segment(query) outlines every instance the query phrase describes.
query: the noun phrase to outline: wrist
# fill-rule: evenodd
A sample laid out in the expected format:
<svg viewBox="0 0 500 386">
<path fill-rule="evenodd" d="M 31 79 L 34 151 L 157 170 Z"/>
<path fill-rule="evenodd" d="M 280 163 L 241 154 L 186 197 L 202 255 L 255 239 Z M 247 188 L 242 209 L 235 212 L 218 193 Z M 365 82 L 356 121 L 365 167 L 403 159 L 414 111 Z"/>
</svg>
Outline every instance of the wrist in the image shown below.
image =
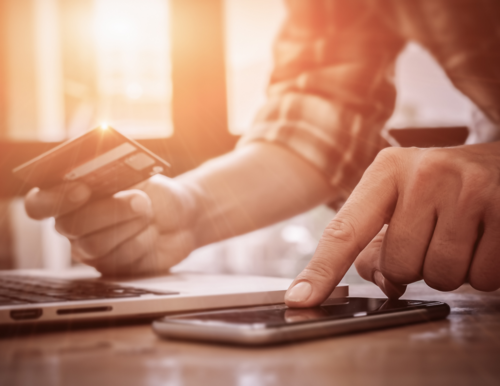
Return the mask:
<svg viewBox="0 0 500 386">
<path fill-rule="evenodd" d="M 177 186 L 177 193 L 181 209 L 182 228 L 191 234 L 191 237 L 193 241 L 193 249 L 196 249 L 210 243 L 211 242 L 201 241 L 205 239 L 202 234 L 203 226 L 200 224 L 203 222 L 204 214 L 207 209 L 207 195 L 198 179 L 197 180 L 195 172 L 189 172 L 179 176 L 174 179 Z"/>
</svg>

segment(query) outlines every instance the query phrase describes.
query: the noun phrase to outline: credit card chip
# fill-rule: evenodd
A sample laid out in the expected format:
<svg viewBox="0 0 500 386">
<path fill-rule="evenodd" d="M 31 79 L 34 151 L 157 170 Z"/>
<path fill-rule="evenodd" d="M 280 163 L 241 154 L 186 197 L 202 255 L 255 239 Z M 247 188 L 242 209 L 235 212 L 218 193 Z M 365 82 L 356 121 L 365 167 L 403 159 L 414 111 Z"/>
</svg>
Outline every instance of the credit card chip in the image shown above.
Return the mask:
<svg viewBox="0 0 500 386">
<path fill-rule="evenodd" d="M 144 153 L 140 152 L 134 154 L 127 158 L 124 162 L 135 170 L 140 171 L 154 164 L 155 164 L 155 160 Z"/>
</svg>

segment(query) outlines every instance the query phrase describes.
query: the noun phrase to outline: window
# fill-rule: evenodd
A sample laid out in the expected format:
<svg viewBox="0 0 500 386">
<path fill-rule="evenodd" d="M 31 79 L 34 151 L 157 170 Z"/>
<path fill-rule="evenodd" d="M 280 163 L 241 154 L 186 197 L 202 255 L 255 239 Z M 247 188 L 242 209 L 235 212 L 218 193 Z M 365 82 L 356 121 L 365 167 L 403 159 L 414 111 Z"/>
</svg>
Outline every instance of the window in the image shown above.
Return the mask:
<svg viewBox="0 0 500 386">
<path fill-rule="evenodd" d="M 258 109 L 265 101 L 265 92 L 273 62 L 272 53 L 272 42 L 277 34 L 285 15 L 285 8 L 282 0 L 225 0 L 225 25 L 226 57 L 229 131 L 234 134 L 241 134 L 251 126 L 254 116 Z"/>
<path fill-rule="evenodd" d="M 171 116 L 171 97 L 172 91 L 169 28 L 169 13 L 168 2 L 163 0 L 94 0 L 95 33 L 97 68 L 97 83 L 98 97 L 96 118 L 98 122 L 106 121 L 123 132 L 137 138 L 166 137 L 171 135 L 173 131 Z"/>
<path fill-rule="evenodd" d="M 137 138 L 168 137 L 173 133 L 171 108 L 172 90 L 170 49 L 169 4 L 168 0 L 75 0 L 62 2 L 55 0 L 32 0 L 20 2 L 5 1 L 8 15 L 6 29 L 8 57 L 7 63 L 8 87 L 6 98 L 8 105 L 7 138 L 18 140 L 60 141 L 82 133 L 104 121 L 108 122 L 125 133 Z"/>
</svg>

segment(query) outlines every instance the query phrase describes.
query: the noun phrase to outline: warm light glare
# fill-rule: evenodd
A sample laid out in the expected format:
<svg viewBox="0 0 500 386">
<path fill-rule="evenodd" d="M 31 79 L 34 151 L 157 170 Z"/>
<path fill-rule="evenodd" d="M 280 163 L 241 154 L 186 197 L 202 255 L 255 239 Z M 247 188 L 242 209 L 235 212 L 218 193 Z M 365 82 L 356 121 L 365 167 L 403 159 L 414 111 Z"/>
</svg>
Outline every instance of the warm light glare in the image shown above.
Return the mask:
<svg viewBox="0 0 500 386">
<path fill-rule="evenodd" d="M 112 126 L 133 137 L 166 137 L 173 133 L 170 108 L 172 87 L 170 69 L 169 9 L 167 0 L 94 0 L 94 28 L 97 57 L 97 86 L 99 97 L 98 110 L 96 114 L 98 120 L 107 120 Z"/>
<path fill-rule="evenodd" d="M 256 113 L 266 100 L 266 89 L 273 63 L 272 54 L 272 43 L 278 31 L 285 16 L 285 9 L 283 0 L 225 0 L 226 57 L 229 125 L 230 131 L 234 134 L 241 134 L 251 127 Z"/>
<path fill-rule="evenodd" d="M 103 131 L 108 129 L 108 127 L 109 127 L 107 123 L 101 123 L 100 126 L 101 130 L 103 130 Z"/>
</svg>

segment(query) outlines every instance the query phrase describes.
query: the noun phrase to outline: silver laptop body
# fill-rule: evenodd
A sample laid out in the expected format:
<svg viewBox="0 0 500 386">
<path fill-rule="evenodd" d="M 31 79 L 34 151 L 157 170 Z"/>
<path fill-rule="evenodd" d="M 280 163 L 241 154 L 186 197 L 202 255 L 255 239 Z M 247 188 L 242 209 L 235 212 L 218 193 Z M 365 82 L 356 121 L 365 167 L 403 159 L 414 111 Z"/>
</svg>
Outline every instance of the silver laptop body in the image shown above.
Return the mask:
<svg viewBox="0 0 500 386">
<path fill-rule="evenodd" d="M 283 303 L 284 295 L 293 279 L 282 278 L 238 275 L 218 275 L 198 273 L 179 272 L 164 276 L 134 280 L 109 281 L 100 279 L 98 273 L 89 269 L 73 269 L 65 271 L 55 272 L 39 270 L 24 270 L 0 271 L 0 326 L 31 324 L 35 323 L 48 324 L 59 322 L 85 322 L 116 319 L 153 318 L 165 314 L 189 311 L 251 306 Z M 348 285 L 340 284 L 330 297 L 348 297 Z"/>
</svg>

